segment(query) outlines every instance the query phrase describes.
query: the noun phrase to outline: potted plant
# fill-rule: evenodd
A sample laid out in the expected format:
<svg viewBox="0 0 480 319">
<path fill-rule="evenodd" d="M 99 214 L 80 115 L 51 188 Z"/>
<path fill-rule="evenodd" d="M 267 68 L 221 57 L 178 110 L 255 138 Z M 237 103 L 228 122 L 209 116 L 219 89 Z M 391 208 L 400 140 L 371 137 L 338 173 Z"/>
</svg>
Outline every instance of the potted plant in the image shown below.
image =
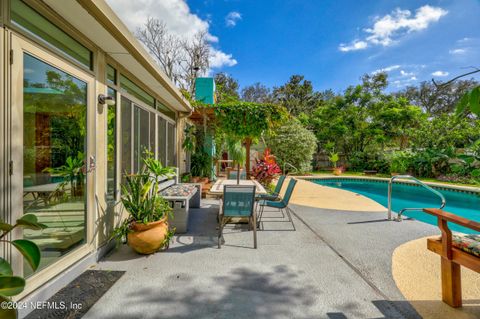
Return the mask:
<svg viewBox="0 0 480 319">
<path fill-rule="evenodd" d="M 252 176 L 263 185 L 269 188 L 274 178 L 278 175 L 281 174 L 281 170 L 276 161 L 274 155 L 271 154 L 269 149 L 267 147 L 264 151 L 263 158 L 261 159 L 256 159 L 256 164 L 252 170 Z"/>
<path fill-rule="evenodd" d="M 342 174 L 342 169 L 339 167 L 337 167 L 337 162 L 339 161 L 339 157 L 338 153 L 334 153 L 332 152 L 329 157 L 329 159 L 332 163 L 333 167 L 333 174 L 337 176 Z"/>
<path fill-rule="evenodd" d="M 139 173 L 131 175 L 126 175 L 126 181 L 122 188 L 122 192 L 121 201 L 129 215 L 120 226 L 115 229 L 112 237 L 121 238 L 127 238 L 127 243 L 132 249 L 141 254 L 151 254 L 167 246 L 173 233 L 168 227 L 168 218 L 172 213 L 172 209 L 159 193 L 159 184 L 165 177 L 172 178 L 176 175 L 173 167 L 163 167 L 160 161 L 156 160 L 148 151 L 143 161 L 144 166 Z"/>
<path fill-rule="evenodd" d="M 240 176 L 241 169 L 240 168 L 245 165 L 246 161 L 246 150 L 244 149 L 240 140 L 232 136 L 228 137 L 226 141 L 229 157 L 232 161 L 233 159 L 233 164 L 237 166 L 237 185 L 239 184 Z"/>
<path fill-rule="evenodd" d="M 41 252 L 37 245 L 32 241 L 24 239 L 9 240 L 7 235 L 15 228 L 20 228 L 36 230 L 42 230 L 46 228 L 46 225 L 39 223 L 36 216 L 32 214 L 25 214 L 12 225 L 0 220 L 0 230 L 1 232 L 0 239 L 3 243 L 7 243 L 13 246 L 20 252 L 24 259 L 35 272 L 38 268 L 41 260 Z M 20 294 L 24 289 L 26 285 L 26 282 L 24 278 L 20 276 L 15 276 L 11 265 L 9 261 L 1 257 L 0 258 L 0 302 L 5 303 L 11 303 L 11 297 Z M 0 318 L 17 318 L 18 315 L 16 307 L 0 307 Z"/>
</svg>

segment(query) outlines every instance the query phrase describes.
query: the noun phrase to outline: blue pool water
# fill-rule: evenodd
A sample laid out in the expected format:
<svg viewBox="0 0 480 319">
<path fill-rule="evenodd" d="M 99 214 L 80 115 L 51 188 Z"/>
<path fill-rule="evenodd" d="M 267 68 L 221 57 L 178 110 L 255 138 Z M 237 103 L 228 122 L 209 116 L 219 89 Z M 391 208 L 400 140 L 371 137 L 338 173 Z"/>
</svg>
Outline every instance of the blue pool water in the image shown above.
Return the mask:
<svg viewBox="0 0 480 319">
<path fill-rule="evenodd" d="M 343 189 L 361 194 L 372 199 L 386 207 L 388 206 L 388 181 L 345 178 L 332 178 L 326 179 L 311 180 L 316 184 Z M 393 183 L 392 210 L 397 212 L 404 208 L 438 208 L 441 201 L 439 197 L 426 189 L 420 186 L 401 183 Z M 446 202 L 445 210 L 468 219 L 480 222 L 480 194 L 467 192 L 461 192 L 446 188 L 439 188 L 433 187 L 445 196 Z M 421 211 L 406 211 L 404 215 L 417 220 L 437 226 L 437 218 Z M 475 231 L 450 223 L 449 225 L 452 230 L 467 233 L 476 233 Z"/>
</svg>

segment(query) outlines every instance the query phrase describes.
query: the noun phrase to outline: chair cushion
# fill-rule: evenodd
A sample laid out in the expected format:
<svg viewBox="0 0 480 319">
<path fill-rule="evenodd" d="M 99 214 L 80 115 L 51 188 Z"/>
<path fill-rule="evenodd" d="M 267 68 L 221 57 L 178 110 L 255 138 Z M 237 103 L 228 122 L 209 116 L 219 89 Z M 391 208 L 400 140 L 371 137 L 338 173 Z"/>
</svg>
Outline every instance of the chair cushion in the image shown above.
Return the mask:
<svg viewBox="0 0 480 319">
<path fill-rule="evenodd" d="M 196 186 L 192 184 L 177 184 L 167 188 L 160 192 L 161 197 L 162 196 L 168 196 L 175 197 L 173 196 L 183 197 L 187 197 L 194 194 L 197 190 Z"/>
<path fill-rule="evenodd" d="M 480 257 L 480 235 L 470 234 L 454 234 L 452 240 L 452 245 L 455 247 L 478 257 Z"/>
</svg>

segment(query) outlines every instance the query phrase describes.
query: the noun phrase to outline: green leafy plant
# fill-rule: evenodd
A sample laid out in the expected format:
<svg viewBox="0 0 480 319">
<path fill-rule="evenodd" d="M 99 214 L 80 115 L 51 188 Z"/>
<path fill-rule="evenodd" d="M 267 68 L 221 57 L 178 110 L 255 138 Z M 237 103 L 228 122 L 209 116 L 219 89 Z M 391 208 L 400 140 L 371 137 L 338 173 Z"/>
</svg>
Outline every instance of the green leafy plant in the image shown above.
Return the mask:
<svg viewBox="0 0 480 319">
<path fill-rule="evenodd" d="M 152 222 L 158 221 L 165 217 L 172 214 L 172 209 L 159 193 L 161 182 L 168 178 L 169 179 L 175 177 L 175 171 L 173 167 L 164 167 L 159 160 L 156 160 L 150 152 L 145 152 L 145 156 L 143 160 L 144 166 L 137 174 L 125 175 L 125 184 L 122 185 L 122 192 L 121 201 L 129 215 L 113 232 L 112 238 L 120 239 L 127 235 L 131 228 L 132 223 L 141 223 L 146 224 Z"/>
<path fill-rule="evenodd" d="M 329 159 L 335 169 L 337 166 L 337 162 L 339 161 L 339 157 L 338 153 L 330 153 Z"/>
<path fill-rule="evenodd" d="M 476 86 L 476 87 L 469 91 L 464 94 L 458 103 L 456 112 L 458 116 L 459 115 L 464 114 L 466 110 L 470 110 L 474 115 L 480 116 L 480 86 Z"/>
<path fill-rule="evenodd" d="M 57 174 L 63 177 L 64 181 L 61 183 L 60 187 L 65 187 L 69 182 L 72 197 L 77 196 L 83 195 L 84 182 L 85 176 L 85 166 L 84 155 L 82 152 L 78 152 L 77 157 L 73 157 L 69 156 L 66 160 L 64 165 L 56 168 L 47 168 L 43 171 L 53 174 Z"/>
<path fill-rule="evenodd" d="M 39 222 L 36 216 L 32 214 L 25 214 L 13 225 L 0 221 L 0 230 L 2 233 L 0 236 L 0 240 L 10 244 L 16 248 L 35 272 L 38 268 L 41 260 L 41 253 L 39 248 L 34 242 L 24 239 L 11 240 L 6 239 L 8 234 L 12 232 L 15 228 L 20 228 L 36 230 L 41 230 L 46 228 L 47 226 Z M 26 283 L 24 278 L 19 276 L 14 276 L 12 268 L 9 262 L 0 256 L 0 302 L 10 301 L 10 297 L 20 294 L 24 290 Z M 0 318 L 17 318 L 17 310 L 0 307 Z"/>
<path fill-rule="evenodd" d="M 240 176 L 240 168 L 244 166 L 246 161 L 246 151 L 242 146 L 241 140 L 232 136 L 227 136 L 226 141 L 227 148 L 229 156 L 229 158 L 233 160 L 235 166 L 236 164 L 237 168 L 237 184 L 239 184 Z"/>
<path fill-rule="evenodd" d="M 312 158 L 317 146 L 317 140 L 315 136 L 312 132 L 305 128 L 297 121 L 292 119 L 293 120 L 274 130 L 274 133 L 269 135 L 266 139 L 266 143 L 276 157 L 277 161 L 284 172 L 291 170 L 293 165 L 300 173 L 311 171 Z"/>
<path fill-rule="evenodd" d="M 195 136 L 196 131 L 196 127 L 192 125 L 188 126 L 184 129 L 184 139 L 182 144 L 182 148 L 186 151 L 188 152 L 192 152 L 195 150 L 197 142 L 196 135 Z"/>
<path fill-rule="evenodd" d="M 192 154 L 191 159 L 191 169 L 190 169 L 192 176 L 209 177 L 210 177 L 212 164 L 212 157 L 206 152 L 202 149 L 203 150 L 198 150 L 194 153 Z"/>
</svg>

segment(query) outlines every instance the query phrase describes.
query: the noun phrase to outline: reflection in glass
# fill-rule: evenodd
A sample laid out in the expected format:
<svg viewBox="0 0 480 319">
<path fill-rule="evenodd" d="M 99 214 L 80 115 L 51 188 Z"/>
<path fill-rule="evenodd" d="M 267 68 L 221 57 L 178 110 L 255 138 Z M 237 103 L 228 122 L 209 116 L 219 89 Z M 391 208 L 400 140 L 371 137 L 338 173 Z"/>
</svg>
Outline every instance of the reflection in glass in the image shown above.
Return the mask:
<svg viewBox="0 0 480 319">
<path fill-rule="evenodd" d="M 121 101 L 121 138 L 120 142 L 121 148 L 121 160 L 122 164 L 121 168 L 122 177 L 124 173 L 131 174 L 132 172 L 132 115 L 132 103 L 126 98 L 122 96 Z"/>
<path fill-rule="evenodd" d="M 107 108 L 107 194 L 107 199 L 111 200 L 115 200 L 116 186 L 116 172 L 115 168 L 116 156 L 116 104 L 114 105 L 108 105 Z M 113 88 L 108 88 L 108 96 L 116 98 L 116 92 Z"/>
<path fill-rule="evenodd" d="M 49 227 L 41 231 L 24 230 L 23 237 L 33 241 L 40 247 L 42 253 L 41 268 L 51 264 L 85 241 L 85 222 L 86 218 L 85 193 L 86 174 L 85 169 L 87 94 L 87 84 L 74 77 L 27 54 L 24 54 L 24 80 L 23 97 L 24 145 L 23 153 L 24 167 L 23 195 L 24 213 L 31 213 L 36 215 L 40 222 Z M 25 275 L 29 275 L 31 270 L 29 266 L 24 266 Z"/>
</svg>

